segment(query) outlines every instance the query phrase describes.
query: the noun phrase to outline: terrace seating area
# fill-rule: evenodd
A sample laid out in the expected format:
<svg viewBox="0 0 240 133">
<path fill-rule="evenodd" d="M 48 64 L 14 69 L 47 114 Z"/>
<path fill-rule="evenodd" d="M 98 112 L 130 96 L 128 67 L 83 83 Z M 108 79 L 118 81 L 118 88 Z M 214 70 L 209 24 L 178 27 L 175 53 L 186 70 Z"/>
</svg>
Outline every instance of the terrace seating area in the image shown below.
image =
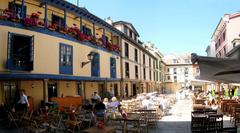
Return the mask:
<svg viewBox="0 0 240 133">
<path fill-rule="evenodd" d="M 193 100 L 193 103 L 191 117 L 192 118 L 191 123 L 191 131 L 194 132 L 220 132 L 237 133 L 237 128 L 239 123 L 240 105 L 238 100 L 236 99 L 217 99 L 210 101 L 205 97 L 200 97 L 198 98 Z M 231 125 L 229 128 L 229 124 Z"/>
<path fill-rule="evenodd" d="M 174 95 L 163 95 L 155 93 L 150 93 L 146 94 L 140 94 L 135 98 L 127 100 L 120 100 L 121 106 L 114 109 L 112 108 L 106 108 L 103 116 L 98 116 L 95 109 L 86 110 L 83 106 L 86 104 L 81 102 L 73 104 L 66 104 L 72 102 L 66 102 L 66 100 L 76 100 L 72 97 L 66 97 L 66 99 L 60 98 L 53 98 L 51 99 L 58 103 L 53 106 L 47 106 L 40 108 L 37 110 L 27 110 L 24 112 L 19 113 L 11 108 L 2 108 L 1 111 L 3 110 L 8 115 L 4 119 L 7 130 L 23 130 L 23 132 L 63 132 L 107 132 L 114 132 L 118 131 L 123 132 L 149 132 L 149 128 L 157 128 L 157 124 L 160 119 L 166 114 L 168 109 L 175 103 L 175 99 Z M 142 104 L 140 99 L 145 100 L 151 100 L 151 101 L 148 107 L 143 101 Z M 134 105 L 131 103 L 135 103 Z"/>
</svg>

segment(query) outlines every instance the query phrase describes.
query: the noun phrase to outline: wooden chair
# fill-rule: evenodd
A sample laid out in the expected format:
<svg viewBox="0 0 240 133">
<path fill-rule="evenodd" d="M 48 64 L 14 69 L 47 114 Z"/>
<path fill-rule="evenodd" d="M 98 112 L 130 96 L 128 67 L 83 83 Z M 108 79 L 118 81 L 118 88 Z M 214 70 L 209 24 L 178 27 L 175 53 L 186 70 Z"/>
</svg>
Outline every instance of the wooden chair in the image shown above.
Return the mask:
<svg viewBox="0 0 240 133">
<path fill-rule="evenodd" d="M 66 120 L 65 124 L 66 122 L 66 125 L 70 127 L 71 129 L 72 127 L 72 132 L 74 133 L 76 128 L 77 127 L 80 132 L 81 125 L 82 123 L 82 121 L 78 120 L 74 113 L 69 113 L 69 118 L 70 119 Z"/>
<path fill-rule="evenodd" d="M 207 117 L 204 115 L 202 114 L 204 113 L 192 112 L 191 129 L 192 133 L 205 132 L 206 132 L 207 128 L 206 129 L 207 123 Z M 198 115 L 203 115 L 199 117 Z"/>
<path fill-rule="evenodd" d="M 124 121 L 124 133 L 133 132 L 140 133 L 141 131 L 140 124 L 140 120 L 136 120 L 126 119 Z"/>
<path fill-rule="evenodd" d="M 43 126 L 35 121 L 34 120 L 24 119 L 23 119 L 22 123 L 23 121 L 23 131 L 29 133 L 33 133 L 31 132 L 36 133 L 47 133 L 48 131 L 48 127 L 44 126 Z"/>
<path fill-rule="evenodd" d="M 14 125 L 17 129 L 19 127 L 18 124 L 19 120 L 20 121 L 17 117 L 18 116 L 14 115 L 10 110 L 8 113 L 8 123 L 9 121 L 8 126 L 10 129 L 11 125 Z"/>
<path fill-rule="evenodd" d="M 224 128 L 217 130 L 217 133 L 237 133 L 237 127 L 226 127 L 228 128 Z"/>
<path fill-rule="evenodd" d="M 211 132 L 212 131 L 216 131 L 223 128 L 223 115 L 212 114 L 208 116 L 207 129 L 207 131 Z"/>
</svg>

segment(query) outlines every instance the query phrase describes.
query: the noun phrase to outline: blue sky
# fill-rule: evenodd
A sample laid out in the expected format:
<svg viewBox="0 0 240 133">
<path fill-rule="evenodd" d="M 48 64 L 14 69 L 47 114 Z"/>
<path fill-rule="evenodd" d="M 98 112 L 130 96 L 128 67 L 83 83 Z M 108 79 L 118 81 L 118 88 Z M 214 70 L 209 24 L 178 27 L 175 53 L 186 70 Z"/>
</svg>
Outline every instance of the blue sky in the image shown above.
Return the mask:
<svg viewBox="0 0 240 133">
<path fill-rule="evenodd" d="M 240 2 L 237 0 L 80 0 L 80 6 L 84 6 L 92 13 L 103 19 L 109 17 L 109 16 L 115 21 L 123 20 L 132 23 L 140 34 L 140 40 L 145 42 L 148 41 L 154 42 L 163 54 L 172 53 L 176 54 L 191 53 L 196 53 L 200 55 L 206 55 L 205 50 L 210 41 L 211 36 L 220 19 L 224 14 L 229 13 L 234 13 L 240 10 Z M 76 4 L 76 0 L 67 0 Z"/>
</svg>

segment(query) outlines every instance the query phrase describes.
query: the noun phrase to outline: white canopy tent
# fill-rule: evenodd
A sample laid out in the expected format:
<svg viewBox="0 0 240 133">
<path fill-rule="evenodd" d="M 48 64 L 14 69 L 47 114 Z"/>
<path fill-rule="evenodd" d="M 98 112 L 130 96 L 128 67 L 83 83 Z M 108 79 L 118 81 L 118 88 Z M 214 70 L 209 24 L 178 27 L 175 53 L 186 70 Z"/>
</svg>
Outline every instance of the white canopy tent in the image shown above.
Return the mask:
<svg viewBox="0 0 240 133">
<path fill-rule="evenodd" d="M 200 70 L 200 79 L 205 80 L 220 82 L 229 83 L 239 83 L 240 81 L 240 59 L 222 58 L 209 57 L 199 56 L 195 54 L 192 54 L 192 62 L 194 63 L 198 63 Z"/>
</svg>

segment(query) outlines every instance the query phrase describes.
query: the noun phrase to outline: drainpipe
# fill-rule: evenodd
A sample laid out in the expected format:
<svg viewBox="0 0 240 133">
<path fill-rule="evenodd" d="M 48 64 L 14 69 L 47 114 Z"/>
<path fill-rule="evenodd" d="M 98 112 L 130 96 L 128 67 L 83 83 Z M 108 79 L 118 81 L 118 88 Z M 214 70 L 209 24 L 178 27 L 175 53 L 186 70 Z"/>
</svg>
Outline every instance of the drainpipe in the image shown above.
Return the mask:
<svg viewBox="0 0 240 133">
<path fill-rule="evenodd" d="M 122 49 L 123 51 L 122 44 L 122 36 L 119 37 L 120 51 L 120 55 L 119 53 L 120 59 L 120 73 L 121 77 L 120 80 L 121 78 L 120 83 L 120 96 L 123 97 L 124 97 L 124 92 L 123 77 L 123 62 Z"/>
<path fill-rule="evenodd" d="M 48 20 L 47 11 L 48 11 L 47 7 L 47 5 L 48 7 L 47 2 L 45 2 L 45 6 L 44 19 L 44 27 L 47 28 L 48 26 Z"/>
</svg>

